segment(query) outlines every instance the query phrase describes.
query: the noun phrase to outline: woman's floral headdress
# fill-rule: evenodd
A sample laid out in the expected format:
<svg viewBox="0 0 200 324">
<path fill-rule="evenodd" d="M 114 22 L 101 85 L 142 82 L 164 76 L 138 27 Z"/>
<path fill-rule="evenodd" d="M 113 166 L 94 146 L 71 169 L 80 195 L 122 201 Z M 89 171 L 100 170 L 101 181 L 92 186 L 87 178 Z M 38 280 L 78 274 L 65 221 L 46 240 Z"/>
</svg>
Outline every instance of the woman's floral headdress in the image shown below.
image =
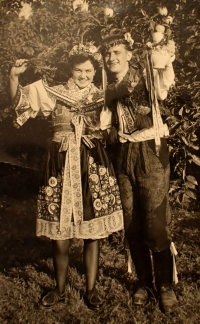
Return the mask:
<svg viewBox="0 0 200 324">
<path fill-rule="evenodd" d="M 88 42 L 90 43 L 86 43 L 85 45 L 81 43 L 77 45 L 74 46 L 69 53 L 69 57 L 76 55 L 84 54 L 87 55 L 93 56 L 96 61 L 101 61 L 102 56 L 101 55 L 98 50 L 98 48 L 92 43 L 94 42 Z"/>
</svg>

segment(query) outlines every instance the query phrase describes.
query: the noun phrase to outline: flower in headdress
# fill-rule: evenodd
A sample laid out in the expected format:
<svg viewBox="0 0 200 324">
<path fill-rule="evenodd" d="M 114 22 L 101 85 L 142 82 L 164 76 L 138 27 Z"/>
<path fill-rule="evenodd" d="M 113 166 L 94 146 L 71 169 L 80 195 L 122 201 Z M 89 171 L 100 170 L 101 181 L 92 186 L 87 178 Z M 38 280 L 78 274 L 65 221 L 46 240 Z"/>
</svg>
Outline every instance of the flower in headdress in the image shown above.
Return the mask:
<svg viewBox="0 0 200 324">
<path fill-rule="evenodd" d="M 89 51 L 92 55 L 93 54 L 97 52 L 97 47 L 91 44 L 90 46 L 89 44 Z"/>
<path fill-rule="evenodd" d="M 84 44 L 75 45 L 71 50 L 69 53 L 69 56 L 83 54 L 87 54 L 92 56 L 98 61 L 102 60 L 101 59 L 101 55 L 98 51 L 97 47 L 95 46 L 94 46 L 93 42 L 88 42 L 88 43 L 84 45 Z"/>
<path fill-rule="evenodd" d="M 134 40 L 132 38 L 130 33 L 128 32 L 124 34 L 124 36 L 125 40 L 130 44 L 131 47 L 134 43 Z"/>
</svg>

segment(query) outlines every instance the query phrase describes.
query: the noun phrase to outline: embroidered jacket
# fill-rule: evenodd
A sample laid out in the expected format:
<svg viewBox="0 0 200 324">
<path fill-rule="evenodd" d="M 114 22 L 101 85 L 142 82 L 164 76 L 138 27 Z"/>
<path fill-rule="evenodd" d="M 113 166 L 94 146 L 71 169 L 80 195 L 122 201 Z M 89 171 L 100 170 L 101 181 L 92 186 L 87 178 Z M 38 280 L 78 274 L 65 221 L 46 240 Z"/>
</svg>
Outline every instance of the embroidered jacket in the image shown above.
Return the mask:
<svg viewBox="0 0 200 324">
<path fill-rule="evenodd" d="M 142 73 L 141 71 L 130 68 L 122 81 L 118 83 L 114 82 L 107 87 L 106 100 L 107 109 L 103 111 L 102 120 L 106 121 L 102 124 L 102 130 L 113 126 L 117 127 L 120 142 L 131 141 L 142 141 L 155 138 L 155 122 L 154 113 L 149 93 L 149 86 L 147 81 L 146 72 Z M 154 85 L 157 99 L 162 100 L 166 98 L 169 88 L 174 81 L 174 74 L 172 64 L 170 62 L 164 71 L 154 70 Z M 168 135 L 168 131 L 167 126 L 162 123 L 158 106 L 153 108 L 157 109 L 157 114 L 156 118 L 158 119 L 157 126 L 159 129 L 160 138 Z"/>
</svg>

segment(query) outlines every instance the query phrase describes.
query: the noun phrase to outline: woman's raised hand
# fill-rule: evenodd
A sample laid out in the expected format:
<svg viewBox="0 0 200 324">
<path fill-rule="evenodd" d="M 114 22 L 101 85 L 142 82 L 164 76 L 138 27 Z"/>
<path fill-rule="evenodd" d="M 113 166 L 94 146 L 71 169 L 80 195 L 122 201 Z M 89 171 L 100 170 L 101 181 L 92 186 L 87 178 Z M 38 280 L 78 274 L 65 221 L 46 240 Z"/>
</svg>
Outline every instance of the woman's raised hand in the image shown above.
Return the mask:
<svg viewBox="0 0 200 324">
<path fill-rule="evenodd" d="M 27 68 L 27 64 L 28 60 L 24 59 L 19 59 L 17 60 L 16 60 L 15 64 L 11 69 L 9 78 L 10 82 L 10 93 L 12 100 L 15 98 L 17 92 L 19 81 L 19 75 L 23 73 Z"/>
<path fill-rule="evenodd" d="M 20 59 L 16 60 L 15 64 L 11 69 L 11 70 L 10 74 L 14 76 L 18 76 L 23 73 L 24 73 L 27 68 L 27 64 L 28 60 L 26 59 Z"/>
</svg>

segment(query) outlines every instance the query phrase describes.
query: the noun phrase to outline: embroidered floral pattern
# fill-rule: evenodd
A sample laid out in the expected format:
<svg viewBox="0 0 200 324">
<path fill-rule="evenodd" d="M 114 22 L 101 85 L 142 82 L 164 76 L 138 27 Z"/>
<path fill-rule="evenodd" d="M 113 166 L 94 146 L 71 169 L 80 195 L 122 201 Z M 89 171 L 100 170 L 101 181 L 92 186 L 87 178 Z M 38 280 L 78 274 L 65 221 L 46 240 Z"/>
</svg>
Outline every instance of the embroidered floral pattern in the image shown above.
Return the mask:
<svg viewBox="0 0 200 324">
<path fill-rule="evenodd" d="M 89 185 L 93 200 L 93 204 L 95 213 L 95 217 L 99 217 L 111 214 L 116 211 L 122 210 L 122 208 L 119 190 L 115 176 L 110 176 L 107 168 L 94 162 L 94 160 L 91 156 L 89 159 Z"/>
<path fill-rule="evenodd" d="M 49 180 L 49 184 L 51 187 L 55 187 L 57 184 L 57 179 L 55 177 L 51 177 Z"/>
<path fill-rule="evenodd" d="M 83 107 L 83 111 L 85 110 L 85 106 L 91 104 L 92 104 L 99 100 L 103 101 L 104 95 L 103 91 L 99 90 L 93 83 L 91 83 L 86 87 L 85 88 L 80 90 L 76 84 L 74 82 L 72 78 L 71 79 L 70 78 L 65 86 L 61 85 L 55 86 L 51 88 L 56 92 L 56 96 L 59 100 L 59 94 L 74 101 L 71 105 L 71 109 L 72 111 L 81 110 Z"/>
<path fill-rule="evenodd" d="M 38 218 L 41 218 L 50 221 L 55 222 L 59 221 L 60 207 L 59 207 L 61 200 L 61 190 L 62 182 L 61 175 L 58 175 L 57 178 L 53 177 L 50 178 L 48 182 L 49 182 L 49 186 L 44 186 L 40 187 L 38 196 L 37 205 L 37 210 Z"/>
</svg>

